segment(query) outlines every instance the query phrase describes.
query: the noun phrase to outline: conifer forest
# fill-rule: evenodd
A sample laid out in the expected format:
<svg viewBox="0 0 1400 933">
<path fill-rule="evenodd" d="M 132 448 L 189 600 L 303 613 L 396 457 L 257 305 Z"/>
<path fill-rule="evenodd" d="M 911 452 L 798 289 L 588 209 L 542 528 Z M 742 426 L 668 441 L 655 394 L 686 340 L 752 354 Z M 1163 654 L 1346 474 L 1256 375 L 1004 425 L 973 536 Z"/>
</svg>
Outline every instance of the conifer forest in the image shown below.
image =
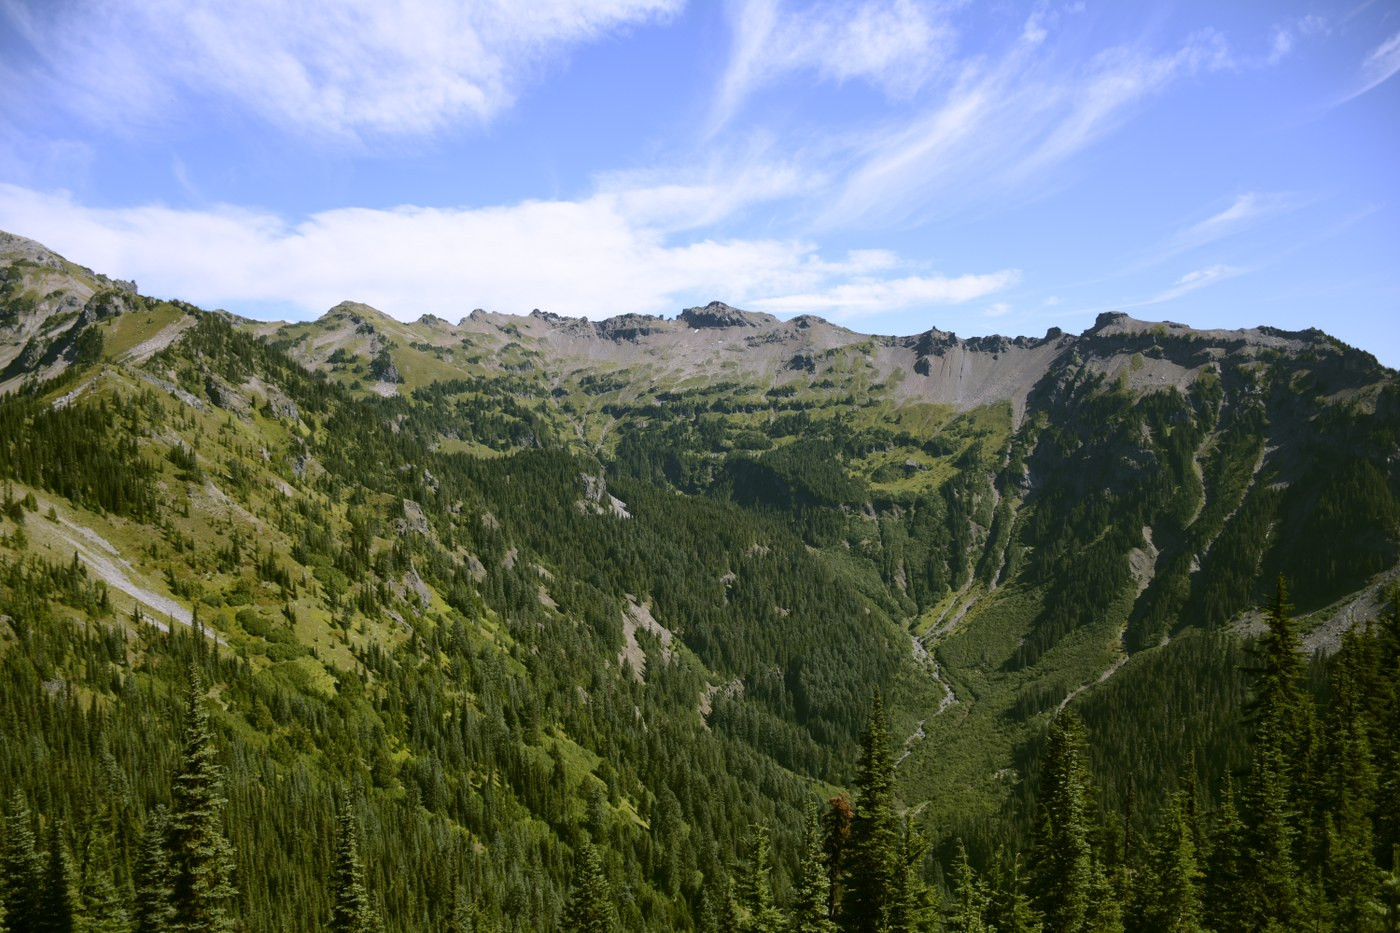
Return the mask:
<svg viewBox="0 0 1400 933">
<path fill-rule="evenodd" d="M 348 302 L 311 321 L 273 325 L 149 296 L 22 237 L 0 233 L 0 930 L 9 933 L 551 933 L 1015 933 L 1400 931 L 1400 375 L 1320 330 L 1207 331 L 1104 312 L 1085 332 L 1037 337 L 869 336 L 808 315 L 786 320 L 721 304 L 593 322 L 544 313 L 401 321 Z"/>
</svg>

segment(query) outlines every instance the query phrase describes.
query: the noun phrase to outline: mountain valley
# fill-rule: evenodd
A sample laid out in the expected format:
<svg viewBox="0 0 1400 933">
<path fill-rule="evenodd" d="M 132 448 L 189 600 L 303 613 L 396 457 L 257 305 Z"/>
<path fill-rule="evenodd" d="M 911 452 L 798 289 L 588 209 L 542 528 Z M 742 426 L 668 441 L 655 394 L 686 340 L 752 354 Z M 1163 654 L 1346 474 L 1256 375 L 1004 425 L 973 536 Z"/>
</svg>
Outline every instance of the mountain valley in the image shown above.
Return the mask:
<svg viewBox="0 0 1400 933">
<path fill-rule="evenodd" d="M 1093 811 L 1123 879 L 1148 865 L 1146 840 L 1189 784 L 1203 814 L 1219 812 L 1259 762 L 1260 657 L 1293 657 L 1296 688 L 1324 714 L 1355 654 L 1371 663 L 1371 752 L 1381 773 L 1395 754 L 1394 640 L 1400 637 L 1400 375 L 1318 330 L 1204 330 L 1105 312 L 1083 333 L 961 338 L 936 328 L 909 337 L 868 336 L 810 315 L 782 320 L 715 302 L 676 315 L 586 319 L 473 311 L 455 324 L 427 315 L 410 324 L 350 301 L 311 321 L 272 324 L 148 296 L 18 236 L 0 233 L 0 698 L 4 789 L 67 837 L 77 901 L 135 915 L 140 837 L 172 795 L 190 670 L 198 672 L 221 762 L 240 930 L 316 930 L 331 913 L 337 808 L 355 810 L 366 885 L 386 930 L 568 930 L 565 914 L 585 848 L 608 884 L 622 930 L 702 930 L 757 863 L 776 904 L 796 904 L 804 887 L 805 811 L 868 784 L 873 697 L 888 724 L 892 807 L 929 845 L 910 861 L 953 925 L 973 867 L 990 878 L 1034 847 L 1062 710 L 1082 720 Z M 1368 793 L 1377 929 L 1386 917 L 1381 878 L 1396 835 L 1394 770 Z M 1351 917 L 1330 879 L 1315 894 L 1337 930 Z M 1285 615 L 1297 625 L 1298 648 L 1267 654 Z"/>
</svg>

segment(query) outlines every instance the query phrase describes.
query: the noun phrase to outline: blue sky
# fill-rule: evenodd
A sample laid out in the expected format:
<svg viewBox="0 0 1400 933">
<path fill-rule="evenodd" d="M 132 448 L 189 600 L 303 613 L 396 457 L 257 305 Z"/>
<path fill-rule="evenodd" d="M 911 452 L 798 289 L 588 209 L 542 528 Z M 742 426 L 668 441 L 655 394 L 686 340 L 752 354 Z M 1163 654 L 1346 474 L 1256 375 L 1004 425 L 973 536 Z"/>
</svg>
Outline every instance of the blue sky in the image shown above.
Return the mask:
<svg viewBox="0 0 1400 933">
<path fill-rule="evenodd" d="M 535 307 L 595 319 L 626 311 L 665 314 L 714 299 L 783 316 L 812 312 L 862 331 L 1040 334 L 1052 325 L 1079 332 L 1103 309 L 1206 327 L 1319 327 L 1400 367 L 1400 2 L 971 3 L 624 0 L 346 0 L 0 0 L 0 228 L 32 237 L 97 270 L 137 279 L 143 291 L 261 317 L 312 318 L 344 298 L 365 301 L 403 320 L 429 313 L 453 320 L 478 307 L 523 314 Z"/>
</svg>

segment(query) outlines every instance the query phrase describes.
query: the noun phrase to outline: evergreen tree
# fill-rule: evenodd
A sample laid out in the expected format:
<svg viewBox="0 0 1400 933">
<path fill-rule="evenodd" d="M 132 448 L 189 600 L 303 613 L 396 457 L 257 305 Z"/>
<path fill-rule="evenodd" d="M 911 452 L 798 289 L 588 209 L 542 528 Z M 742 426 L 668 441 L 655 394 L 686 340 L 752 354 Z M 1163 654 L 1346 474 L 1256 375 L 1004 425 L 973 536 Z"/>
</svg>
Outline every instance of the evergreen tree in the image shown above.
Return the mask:
<svg viewBox="0 0 1400 933">
<path fill-rule="evenodd" d="M 1202 893 L 1204 910 L 1216 933 L 1243 933 L 1250 928 L 1245 907 L 1245 889 L 1248 857 L 1246 831 L 1238 810 L 1233 779 L 1227 773 L 1220 803 L 1216 810 L 1209 834 L 1210 848 Z"/>
<path fill-rule="evenodd" d="M 828 809 L 823 815 L 823 848 L 830 881 L 830 896 L 828 916 L 834 919 L 840 915 L 844 875 L 844 870 L 848 852 L 853 814 L 849 798 L 843 795 L 830 798 Z"/>
<path fill-rule="evenodd" d="M 973 868 L 963 841 L 958 839 L 958 858 L 954 871 L 954 899 L 953 911 L 948 919 L 947 926 L 948 933 L 991 933 L 997 928 L 989 923 L 988 915 L 990 911 L 991 897 L 986 883 Z"/>
<path fill-rule="evenodd" d="M 1165 933 L 1200 933 L 1204 930 L 1200 886 L 1202 880 L 1192 815 L 1195 811 L 1185 790 L 1173 794 L 1159 820 L 1144 867 L 1138 873 L 1133 895 L 1132 913 L 1134 929 L 1161 931 Z"/>
<path fill-rule="evenodd" d="M 37 850 L 32 823 L 32 815 L 20 791 L 15 791 L 11 799 L 3 850 L 0 850 L 0 899 L 5 911 L 5 930 L 9 933 L 22 933 L 40 928 L 42 909 L 40 897 L 43 887 L 44 867 Z"/>
<path fill-rule="evenodd" d="M 1382 876 L 1382 918 L 1381 928 L 1388 933 L 1400 933 L 1400 843 L 1392 846 L 1390 857 L 1391 869 Z"/>
<path fill-rule="evenodd" d="M 448 930 L 452 933 L 477 933 L 479 911 L 477 906 L 467 894 L 461 884 L 452 884 L 452 902 Z M 459 878 L 461 874 L 460 855 L 456 874 Z"/>
<path fill-rule="evenodd" d="M 1247 925 L 1262 929 L 1272 924 L 1281 929 L 1291 929 L 1300 923 L 1302 903 L 1307 899 L 1294 854 L 1298 833 L 1295 795 L 1310 767 L 1301 760 L 1305 749 L 1301 742 L 1307 727 L 1299 684 L 1302 668 L 1297 637 L 1293 630 L 1286 586 L 1281 578 L 1266 614 L 1267 627 L 1256 648 L 1261 663 L 1256 669 L 1256 696 L 1254 710 L 1257 726 L 1249 780 L 1244 798 L 1247 818 L 1245 873 L 1240 893 Z"/>
<path fill-rule="evenodd" d="M 610 889 L 598 852 L 590 841 L 584 840 L 580 846 L 575 869 L 574 889 L 564 916 L 564 928 L 579 933 L 612 933 L 614 926 Z"/>
<path fill-rule="evenodd" d="M 1246 808 L 1250 821 L 1245 832 L 1246 847 L 1245 870 L 1241 893 L 1247 926 L 1263 929 L 1272 923 L 1282 929 L 1290 929 L 1297 925 L 1299 918 L 1299 875 L 1291 852 L 1295 833 L 1285 765 L 1278 739 L 1266 732 L 1255 749 L 1252 770 L 1246 796 Z"/>
<path fill-rule="evenodd" d="M 1085 742 L 1082 726 L 1075 712 L 1065 709 L 1052 722 L 1047 736 L 1038 801 L 1038 812 L 1032 856 L 1032 887 L 1034 903 L 1049 930 L 1077 933 L 1088 928 L 1095 892 L 1095 871 L 1088 814 L 1088 779 Z"/>
<path fill-rule="evenodd" d="M 893 761 L 882 695 L 876 690 L 868 722 L 862 737 L 860 766 L 854 783 L 856 791 L 844 878 L 840 918 L 842 929 L 852 933 L 879 933 L 888 928 L 891 912 L 898 900 L 901 877 L 899 858 L 899 833 L 893 798 Z"/>
<path fill-rule="evenodd" d="M 1325 825 L 1326 845 L 1324 875 L 1326 894 L 1335 906 L 1336 924 L 1347 930 L 1364 931 L 1375 928 L 1381 912 L 1379 900 L 1380 871 L 1374 859 L 1373 807 L 1378 785 L 1376 769 L 1372 759 L 1369 732 L 1364 718 L 1357 667 L 1362 649 L 1354 637 L 1349 637 L 1338 655 L 1333 680 L 1333 695 L 1328 718 L 1327 786 L 1330 791 Z"/>
<path fill-rule="evenodd" d="M 1370 715 L 1372 752 L 1379 767 L 1375 828 L 1377 846 L 1384 855 L 1400 842 L 1400 676 L 1396 676 L 1400 669 L 1400 587 L 1393 587 L 1388 594 L 1389 606 L 1374 625 L 1367 695 L 1373 709 Z"/>
<path fill-rule="evenodd" d="M 378 918 L 364 882 L 364 873 L 359 850 L 359 828 L 348 797 L 343 802 L 337 818 L 335 848 L 332 882 L 332 915 L 330 929 L 335 933 L 377 933 L 379 927 Z"/>
<path fill-rule="evenodd" d="M 1293 803 L 1295 840 L 1301 847 L 1294 852 L 1307 862 L 1316 861 L 1322 850 L 1322 816 L 1326 809 L 1328 792 L 1322 766 L 1322 741 L 1312 697 L 1304 692 L 1305 666 L 1302 646 L 1295 629 L 1286 581 L 1281 576 L 1265 612 L 1266 629 L 1254 650 L 1257 661 L 1252 712 L 1256 725 L 1256 743 L 1261 744 L 1266 738 L 1277 746 L 1283 768 L 1281 774 L 1285 794 Z"/>
<path fill-rule="evenodd" d="M 111 836 L 101 827 L 88 829 L 83 847 L 80 876 L 80 911 L 82 919 L 81 928 L 87 933 L 128 933 L 130 921 L 125 900 L 115 881 Z"/>
<path fill-rule="evenodd" d="M 782 918 L 774 905 L 771 887 L 771 857 L 769 831 L 766 824 L 759 824 L 755 831 L 749 870 L 742 877 L 739 890 L 740 905 L 746 914 L 742 928 L 747 933 L 775 933 L 782 926 Z"/>
<path fill-rule="evenodd" d="M 182 760 L 172 786 L 173 807 L 170 819 L 170 850 L 173 874 L 172 901 L 176 913 L 173 929 L 181 933 L 222 933 L 233 928 L 231 905 L 235 892 L 232 881 L 233 860 L 231 847 L 223 831 L 222 820 L 221 771 L 205 705 L 202 683 L 197 669 L 190 669 L 182 743 Z"/>
<path fill-rule="evenodd" d="M 36 933 L 72 933 L 76 928 L 71 865 L 62 840 L 62 835 L 58 819 L 49 822 L 47 863 L 40 900 L 40 915 Z"/>
<path fill-rule="evenodd" d="M 892 933 L 931 933 L 939 924 L 939 903 L 936 894 L 923 878 L 923 862 L 930 846 L 909 820 L 904 819 L 897 857 L 896 888 L 886 927 Z"/>
<path fill-rule="evenodd" d="M 1124 928 L 1122 908 L 1125 883 L 1121 881 L 1121 867 L 1106 863 L 1096 855 L 1093 862 L 1093 871 L 1088 915 L 1085 928 L 1092 933 L 1123 933 Z"/>
<path fill-rule="evenodd" d="M 806 823 L 806 843 L 799 870 L 798 884 L 791 925 L 792 933 L 835 933 L 836 927 L 830 916 L 830 899 L 831 882 L 825 855 L 820 822 L 814 807 L 809 806 Z"/>
<path fill-rule="evenodd" d="M 1042 926 L 1041 919 L 1035 910 L 1027 893 L 1019 853 L 1014 852 L 1009 855 L 999 850 L 993 859 L 990 883 L 990 902 L 987 915 L 989 926 L 1000 933 L 1040 933 Z"/>
<path fill-rule="evenodd" d="M 722 916 L 724 904 L 724 899 L 716 890 L 716 885 L 711 881 L 707 880 L 701 891 L 697 925 L 699 933 L 722 933 Z"/>
<path fill-rule="evenodd" d="M 173 880 L 167 846 L 169 827 L 168 812 L 163 805 L 153 811 L 142 834 L 135 869 L 136 892 L 134 933 L 163 933 L 171 928 L 174 919 L 173 894 Z"/>
<path fill-rule="evenodd" d="M 725 933 L 739 933 L 742 929 L 747 920 L 747 913 L 741 904 L 732 878 L 726 878 L 724 884 L 724 892 L 720 912 L 720 918 L 719 929 Z"/>
</svg>

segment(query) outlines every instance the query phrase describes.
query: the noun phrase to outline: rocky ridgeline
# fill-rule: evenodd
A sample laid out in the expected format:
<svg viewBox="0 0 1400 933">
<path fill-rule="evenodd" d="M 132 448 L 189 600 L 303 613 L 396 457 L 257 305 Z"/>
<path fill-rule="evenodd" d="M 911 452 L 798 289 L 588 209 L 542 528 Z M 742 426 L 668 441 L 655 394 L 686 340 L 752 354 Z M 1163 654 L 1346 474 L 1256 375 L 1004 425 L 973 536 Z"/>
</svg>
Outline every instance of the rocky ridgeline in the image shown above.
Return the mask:
<svg viewBox="0 0 1400 933">
<path fill-rule="evenodd" d="M 1372 356 L 1350 349 L 1317 330 L 1289 332 L 1263 326 L 1246 330 L 1198 330 L 1179 323 L 1140 321 L 1118 311 L 1100 314 L 1092 326 L 1076 336 L 1053 326 L 1041 337 L 991 335 L 963 337 L 936 327 L 910 336 L 876 336 L 858 333 L 809 314 L 782 320 L 770 314 L 743 310 L 719 301 L 684 309 L 675 317 L 627 313 L 596 321 L 539 310 L 523 316 L 476 310 L 453 325 L 429 314 L 412 323 L 401 322 L 367 305 L 346 300 L 312 323 L 289 325 L 237 321 L 254 332 L 284 341 L 305 364 L 323 369 L 346 357 L 363 357 L 374 365 L 370 377 L 387 392 L 422 365 L 415 352 L 465 372 L 536 370 L 555 380 L 582 368 L 606 373 L 645 367 L 653 379 L 734 378 L 777 384 L 820 382 L 833 367 L 864 367 L 871 383 L 887 385 L 895 401 L 923 400 L 965 408 L 1005 400 L 1019 413 L 1036 385 L 1056 370 L 1085 369 L 1123 380 L 1132 388 L 1188 387 L 1207 368 L 1280 354 L 1306 359 L 1308 366 L 1336 372 L 1344 382 L 1374 378 L 1381 369 Z M 12 304 L 0 334 L 0 367 L 31 369 L 39 358 L 62 365 L 51 344 L 63 334 L 130 310 L 140 302 L 135 283 L 111 279 L 71 263 L 34 241 L 0 232 L 0 262 L 11 296 L 30 296 Z M 69 311 L 60 328 L 45 322 Z"/>
</svg>

